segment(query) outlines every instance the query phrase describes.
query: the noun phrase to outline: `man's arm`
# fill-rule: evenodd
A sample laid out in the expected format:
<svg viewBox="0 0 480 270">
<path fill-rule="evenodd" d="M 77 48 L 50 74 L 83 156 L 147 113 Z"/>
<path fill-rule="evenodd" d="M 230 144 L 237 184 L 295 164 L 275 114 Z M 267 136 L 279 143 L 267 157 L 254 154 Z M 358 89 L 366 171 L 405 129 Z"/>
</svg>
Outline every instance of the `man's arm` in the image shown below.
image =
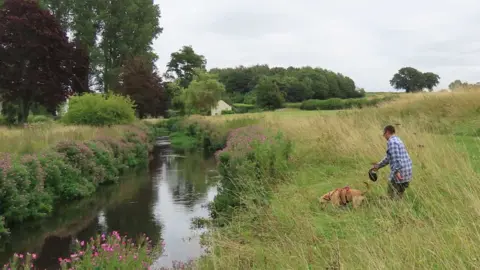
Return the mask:
<svg viewBox="0 0 480 270">
<path fill-rule="evenodd" d="M 380 169 L 384 167 L 389 164 L 390 161 L 389 160 L 388 150 L 387 149 L 387 154 L 385 156 L 380 162 L 375 165 L 375 167 L 376 169 Z"/>
</svg>

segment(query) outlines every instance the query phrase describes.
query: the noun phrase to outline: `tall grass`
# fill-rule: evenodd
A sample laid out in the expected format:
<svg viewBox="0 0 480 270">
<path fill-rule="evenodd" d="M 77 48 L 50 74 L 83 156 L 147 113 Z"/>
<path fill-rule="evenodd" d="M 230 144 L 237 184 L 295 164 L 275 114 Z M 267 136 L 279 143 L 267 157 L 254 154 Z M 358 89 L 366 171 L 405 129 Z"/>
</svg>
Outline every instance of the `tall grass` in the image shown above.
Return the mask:
<svg viewBox="0 0 480 270">
<path fill-rule="evenodd" d="M 480 191 L 478 168 L 478 160 L 480 145 L 475 129 L 480 118 L 480 91 L 469 91 L 456 93 L 436 93 L 404 95 L 398 100 L 377 108 L 357 110 L 337 115 L 281 118 L 270 115 L 260 118 L 261 124 L 281 130 L 295 142 L 294 169 L 287 183 L 278 186 L 270 202 L 264 207 L 247 203 L 244 210 L 237 212 L 229 226 L 212 230 L 210 235 L 205 239 L 211 247 L 212 253 L 198 262 L 200 269 L 476 269 L 480 268 L 479 244 L 480 240 Z M 386 178 L 389 172 L 387 168 L 380 170 L 380 180 L 373 184 L 365 204 L 359 210 L 330 208 L 321 211 L 317 198 L 332 189 L 347 185 L 364 190 L 363 181 L 368 180 L 367 172 L 373 162 L 379 161 L 384 156 L 386 143 L 382 136 L 382 127 L 388 123 L 397 124 L 397 133 L 405 143 L 414 163 L 414 178 L 402 202 L 394 202 L 381 198 L 386 192 Z M 224 117 L 213 120 L 218 124 Z"/>
<path fill-rule="evenodd" d="M 125 128 L 120 126 L 114 127 L 69 126 L 51 123 L 43 123 L 36 125 L 31 125 L 27 127 L 14 127 L 10 128 L 6 127 L 0 127 L 0 153 L 17 153 L 22 154 L 31 153 L 35 153 L 55 145 L 60 141 L 69 140 L 89 140 L 94 138 L 101 134 L 107 137 L 113 137 L 117 138 L 121 136 Z"/>
</svg>

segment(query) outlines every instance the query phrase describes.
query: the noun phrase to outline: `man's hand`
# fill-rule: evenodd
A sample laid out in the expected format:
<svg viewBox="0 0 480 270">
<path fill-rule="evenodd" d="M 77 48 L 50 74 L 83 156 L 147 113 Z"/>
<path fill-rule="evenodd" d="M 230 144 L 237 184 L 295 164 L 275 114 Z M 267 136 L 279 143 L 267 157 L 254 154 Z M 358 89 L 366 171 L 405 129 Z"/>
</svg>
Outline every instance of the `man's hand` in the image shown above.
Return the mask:
<svg viewBox="0 0 480 270">
<path fill-rule="evenodd" d="M 403 180 L 403 178 L 400 173 L 401 172 L 398 172 L 395 174 L 398 180 Z"/>
<path fill-rule="evenodd" d="M 372 163 L 372 168 L 375 172 L 376 171 L 379 169 L 379 165 L 376 163 Z"/>
</svg>

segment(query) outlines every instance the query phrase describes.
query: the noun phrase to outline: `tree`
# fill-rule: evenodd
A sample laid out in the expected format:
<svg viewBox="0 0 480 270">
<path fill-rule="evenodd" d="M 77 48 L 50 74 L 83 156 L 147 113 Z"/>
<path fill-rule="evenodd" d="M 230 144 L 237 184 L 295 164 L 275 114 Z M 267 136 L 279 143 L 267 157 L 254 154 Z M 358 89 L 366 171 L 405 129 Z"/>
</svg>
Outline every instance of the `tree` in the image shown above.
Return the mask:
<svg viewBox="0 0 480 270">
<path fill-rule="evenodd" d="M 427 73 L 423 73 L 424 81 L 424 86 L 431 92 L 435 86 L 439 84 L 440 76 L 431 72 L 425 72 Z"/>
<path fill-rule="evenodd" d="M 469 85 L 468 82 L 461 82 L 463 81 L 456 79 L 458 80 L 456 80 L 449 84 L 449 86 L 448 86 L 450 90 L 455 90 L 460 88 L 467 87 Z"/>
<path fill-rule="evenodd" d="M 72 91 L 76 93 L 81 93 L 90 92 L 89 85 L 90 62 L 89 56 L 88 49 L 79 39 L 75 39 L 75 46 L 72 58 L 72 71 L 73 75 L 72 82 Z"/>
<path fill-rule="evenodd" d="M 149 56 L 153 60 L 157 57 L 153 52 L 152 42 L 163 30 L 159 25 L 160 12 L 158 4 L 154 4 L 152 0 L 118 0 L 114 1 L 98 0 L 41 0 L 61 23 L 63 29 L 71 34 L 89 54 L 89 83 L 99 90 L 104 91 L 115 87 L 118 82 L 120 70 L 127 59 L 139 55 Z"/>
<path fill-rule="evenodd" d="M 29 114 L 31 106 L 35 103 L 42 105 L 50 111 L 55 109 L 60 103 L 64 102 L 71 93 L 70 84 L 72 78 L 71 65 L 71 59 L 73 52 L 73 46 L 68 41 L 66 34 L 52 14 L 47 10 L 42 10 L 36 0 L 5 0 L 0 13 L 0 60 L 0 94 L 3 102 L 17 106 L 17 122 L 25 123 Z"/>
<path fill-rule="evenodd" d="M 172 79 L 176 78 L 179 79 L 180 87 L 187 88 L 194 77 L 196 75 L 195 70 L 200 71 L 205 71 L 206 65 L 206 58 L 202 55 L 196 54 L 192 47 L 193 46 L 183 46 L 180 50 L 171 54 L 171 59 L 167 65 L 167 70 L 166 77 Z"/>
<path fill-rule="evenodd" d="M 265 76 L 260 79 L 258 84 L 253 91 L 256 93 L 257 99 L 257 103 L 256 101 L 258 107 L 272 110 L 283 107 L 283 103 L 286 101 L 283 94 L 280 90 L 276 83 L 270 77 Z"/>
<path fill-rule="evenodd" d="M 163 30 L 159 25 L 160 12 L 158 4 L 154 4 L 152 0 L 128 0 L 104 1 L 100 1 L 100 8 L 99 19 L 101 23 L 101 32 L 102 38 L 99 44 L 103 61 L 100 63 L 102 71 L 101 77 L 104 91 L 114 89 L 119 80 L 119 74 L 124 63 L 131 57 L 138 56 L 147 57 L 150 61 L 154 62 L 157 57 L 152 48 L 153 41 Z"/>
<path fill-rule="evenodd" d="M 210 70 L 211 73 L 218 74 L 220 82 L 224 84 L 228 94 L 233 101 L 240 103 L 245 103 L 245 96 L 255 88 L 263 76 L 267 76 L 273 78 L 281 92 L 285 93 L 285 100 L 288 102 L 300 102 L 304 100 L 312 98 L 317 99 L 326 99 L 336 97 L 346 98 L 363 97 L 364 95 L 356 90 L 355 82 L 350 78 L 341 74 L 320 68 L 304 67 L 299 68 L 291 66 L 287 68 L 279 67 L 270 67 L 267 65 L 256 65 L 248 67 L 241 66 L 233 68 L 215 68 Z"/>
<path fill-rule="evenodd" d="M 222 83 L 218 82 L 217 76 L 205 72 L 199 69 L 194 69 L 193 71 L 195 75 L 194 76 L 192 81 L 187 88 L 182 90 L 182 99 L 185 106 L 185 111 L 189 114 L 198 113 L 205 114 L 209 112 L 218 102 L 221 98 L 225 91 L 225 87 Z"/>
<path fill-rule="evenodd" d="M 431 91 L 439 82 L 440 77 L 432 72 L 423 73 L 414 68 L 410 67 L 404 67 L 399 70 L 393 77 L 390 81 L 390 84 L 396 89 L 404 89 L 408 93 L 417 92 L 422 91 L 425 87 Z"/>
<path fill-rule="evenodd" d="M 167 108 L 167 95 L 161 78 L 154 70 L 154 64 L 144 57 L 135 57 L 128 60 L 122 69 L 121 76 L 120 75 L 121 80 L 120 93 L 129 97 L 136 103 L 136 111 L 139 118 L 145 118 L 148 114 L 154 117 L 165 116 Z"/>
</svg>

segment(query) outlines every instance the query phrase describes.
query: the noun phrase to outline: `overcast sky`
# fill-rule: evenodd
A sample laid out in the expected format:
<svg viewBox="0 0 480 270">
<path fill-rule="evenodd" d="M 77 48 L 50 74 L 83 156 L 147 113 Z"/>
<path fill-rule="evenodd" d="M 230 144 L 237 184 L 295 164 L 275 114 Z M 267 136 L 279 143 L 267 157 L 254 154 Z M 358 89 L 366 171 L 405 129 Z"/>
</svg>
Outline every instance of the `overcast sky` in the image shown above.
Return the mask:
<svg viewBox="0 0 480 270">
<path fill-rule="evenodd" d="M 162 17 L 160 21 L 164 31 L 154 43 L 154 47 L 160 58 L 157 65 L 163 74 L 171 53 L 178 50 L 184 45 L 192 45 L 194 50 L 207 58 L 207 68 L 262 64 L 273 66 L 316 66 L 342 73 L 352 78 L 358 86 L 370 91 L 391 91 L 389 80 L 398 69 L 404 66 L 412 66 L 424 72 L 428 71 L 436 73 L 441 77 L 439 88 L 446 88 L 451 81 L 458 79 L 474 82 L 480 81 L 480 0 L 406 0 L 398 1 L 376 0 L 330 0 L 155 0 L 160 6 Z"/>
</svg>

